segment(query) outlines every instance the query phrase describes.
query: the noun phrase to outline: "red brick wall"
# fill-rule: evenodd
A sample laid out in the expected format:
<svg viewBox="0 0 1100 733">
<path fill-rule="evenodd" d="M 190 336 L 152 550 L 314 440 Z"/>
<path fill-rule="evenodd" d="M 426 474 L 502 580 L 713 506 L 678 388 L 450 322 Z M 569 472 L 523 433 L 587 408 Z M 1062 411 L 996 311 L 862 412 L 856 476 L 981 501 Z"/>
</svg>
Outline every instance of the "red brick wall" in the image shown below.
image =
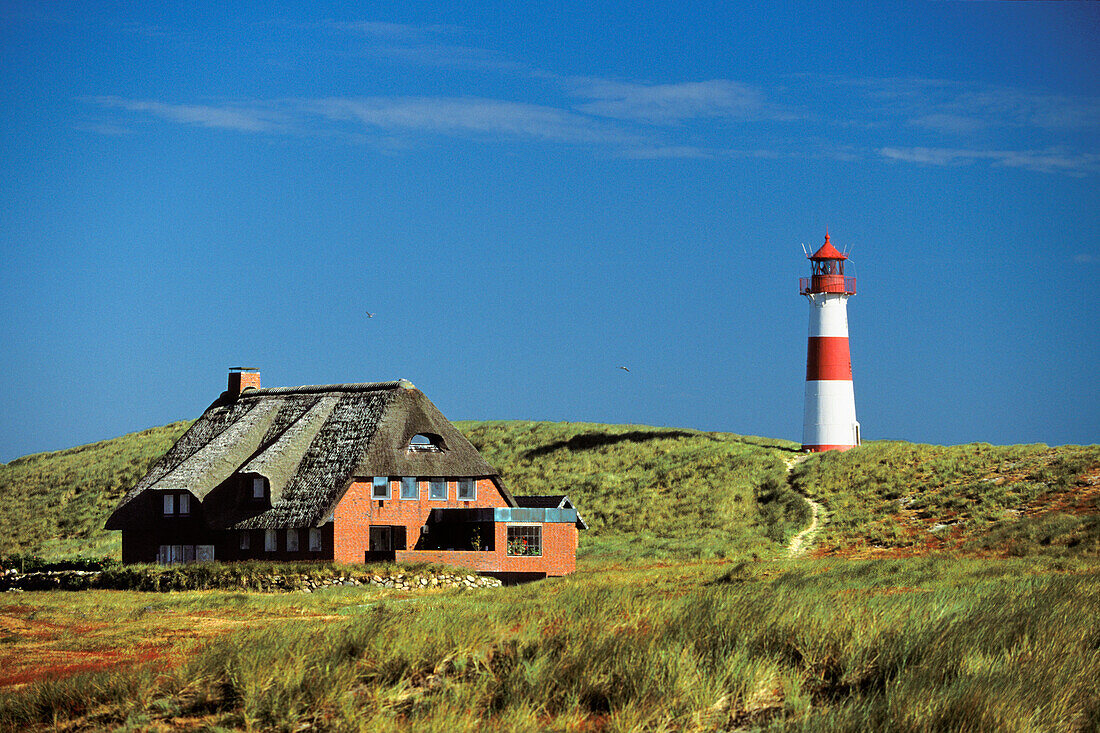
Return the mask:
<svg viewBox="0 0 1100 733">
<path fill-rule="evenodd" d="M 260 372 L 230 372 L 228 376 L 228 391 L 230 395 L 237 396 L 246 388 L 250 387 L 258 389 L 261 387 Z"/>
<path fill-rule="evenodd" d="M 475 571 L 509 573 L 544 573 L 551 576 L 565 575 L 574 571 L 577 530 L 573 523 L 542 523 L 542 556 L 508 556 L 506 547 L 507 523 L 496 523 L 495 528 L 495 550 L 488 552 L 460 551 L 408 551 L 396 553 L 396 561 L 401 562 L 431 562 L 468 568 Z"/>
<path fill-rule="evenodd" d="M 354 482 L 338 505 L 334 515 L 334 559 L 339 562 L 363 563 L 365 551 L 369 548 L 369 527 L 373 525 L 406 526 L 407 549 L 396 553 L 396 561 L 416 561 L 458 565 L 480 571 L 515 572 L 542 572 L 548 575 L 564 575 L 574 571 L 577 542 L 577 529 L 573 523 L 542 523 L 543 554 L 539 556 L 507 557 L 506 524 L 496 523 L 494 552 L 449 551 L 413 551 L 430 511 L 435 508 L 462 508 L 507 507 L 507 503 L 489 478 L 477 481 L 477 498 L 473 502 L 455 500 L 457 488 L 455 482 L 448 482 L 448 497 L 446 501 L 428 499 L 428 485 L 421 483 L 419 499 L 400 499 L 400 481 L 390 481 L 391 498 L 387 500 L 371 499 L 372 483 L 364 481 Z"/>
<path fill-rule="evenodd" d="M 355 481 L 336 507 L 334 515 L 335 530 L 334 535 L 335 561 L 349 563 L 363 563 L 365 551 L 369 548 L 369 526 L 374 525 L 405 525 L 408 544 L 414 546 L 432 508 L 464 508 L 507 507 L 507 503 L 490 479 L 479 479 L 477 483 L 475 501 L 459 501 L 455 498 L 457 490 L 456 482 L 448 481 L 448 497 L 446 501 L 428 499 L 428 487 L 426 483 L 420 485 L 420 499 L 400 499 L 400 481 L 390 481 L 391 500 L 371 500 L 372 481 Z"/>
</svg>

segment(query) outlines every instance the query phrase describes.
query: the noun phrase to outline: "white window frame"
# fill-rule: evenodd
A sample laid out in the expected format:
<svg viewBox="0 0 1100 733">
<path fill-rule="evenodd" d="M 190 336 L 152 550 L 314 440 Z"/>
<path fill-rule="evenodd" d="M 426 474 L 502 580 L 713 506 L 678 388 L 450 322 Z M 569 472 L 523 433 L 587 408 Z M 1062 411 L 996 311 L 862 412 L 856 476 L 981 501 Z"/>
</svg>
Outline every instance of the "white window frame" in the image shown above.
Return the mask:
<svg viewBox="0 0 1100 733">
<path fill-rule="evenodd" d="M 372 483 L 371 500 L 387 500 L 391 498 L 391 483 L 389 477 L 374 477 Z M 378 490 L 384 486 L 384 494 Z"/>
<path fill-rule="evenodd" d="M 266 494 L 266 490 L 265 479 L 261 477 L 254 477 L 252 480 L 252 498 L 256 500 L 261 500 L 265 498 Z"/>
<path fill-rule="evenodd" d="M 320 552 L 322 549 L 322 539 L 321 530 L 318 528 L 310 528 L 308 541 L 309 543 L 309 552 Z"/>
<path fill-rule="evenodd" d="M 406 447 L 407 452 L 442 452 L 443 448 L 442 443 L 442 438 L 433 434 L 419 433 L 411 437 Z"/>
<path fill-rule="evenodd" d="M 463 501 L 474 501 L 477 497 L 477 480 L 470 478 L 468 479 L 460 479 L 457 481 L 456 494 L 456 499 Z M 465 485 L 469 486 L 470 492 L 468 496 L 463 496 L 463 486 Z"/>
<path fill-rule="evenodd" d="M 162 495 L 163 509 L 163 516 L 173 516 L 175 513 L 175 495 L 170 493 L 165 493 Z"/>
<path fill-rule="evenodd" d="M 449 495 L 448 486 L 448 481 L 444 478 L 429 478 L 427 481 L 429 485 L 428 496 L 429 500 L 446 501 Z M 440 484 L 442 484 L 442 496 L 436 496 L 435 487 Z"/>
<path fill-rule="evenodd" d="M 420 494 L 419 482 L 417 478 L 413 477 L 401 477 L 400 486 L 400 498 L 406 500 L 419 500 Z M 406 488 L 411 485 L 411 495 L 406 495 Z"/>
<path fill-rule="evenodd" d="M 544 538 L 543 525 L 540 523 L 511 523 L 506 525 L 505 543 L 506 547 L 506 555 L 509 557 L 542 557 L 544 549 Z M 509 533 L 513 528 L 518 529 L 525 529 L 538 528 L 538 554 L 533 554 L 529 553 L 515 554 L 511 551 Z"/>
<path fill-rule="evenodd" d="M 286 529 L 286 552 L 297 552 L 299 549 L 299 537 L 297 529 Z"/>
<path fill-rule="evenodd" d="M 182 516 L 189 516 L 191 512 L 190 503 L 191 496 L 187 493 L 181 493 L 178 497 L 178 506 L 177 513 Z"/>
<path fill-rule="evenodd" d="M 278 535 L 276 530 L 272 529 L 265 529 L 265 539 L 264 548 L 265 552 L 276 552 L 278 548 Z"/>
</svg>

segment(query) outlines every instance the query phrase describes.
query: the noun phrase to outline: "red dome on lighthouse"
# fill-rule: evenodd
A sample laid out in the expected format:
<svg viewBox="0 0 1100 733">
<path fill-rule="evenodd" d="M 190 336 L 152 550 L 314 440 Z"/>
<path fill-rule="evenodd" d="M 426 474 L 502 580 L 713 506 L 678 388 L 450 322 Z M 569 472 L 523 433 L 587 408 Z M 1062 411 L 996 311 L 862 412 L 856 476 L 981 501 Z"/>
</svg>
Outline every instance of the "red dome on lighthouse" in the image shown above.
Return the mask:
<svg viewBox="0 0 1100 733">
<path fill-rule="evenodd" d="M 812 255 L 808 259 L 815 260 L 824 260 L 829 259 L 842 260 L 846 260 L 847 256 L 836 249 L 830 242 L 830 238 L 827 231 L 824 244 Z"/>
<path fill-rule="evenodd" d="M 800 278 L 800 292 L 804 295 L 816 293 L 836 293 L 850 295 L 855 295 L 855 277 L 847 276 L 845 272 L 845 263 L 848 259 L 847 255 L 837 250 L 831 243 L 827 231 L 824 244 L 813 254 L 808 257 L 811 262 L 811 278 Z"/>
</svg>

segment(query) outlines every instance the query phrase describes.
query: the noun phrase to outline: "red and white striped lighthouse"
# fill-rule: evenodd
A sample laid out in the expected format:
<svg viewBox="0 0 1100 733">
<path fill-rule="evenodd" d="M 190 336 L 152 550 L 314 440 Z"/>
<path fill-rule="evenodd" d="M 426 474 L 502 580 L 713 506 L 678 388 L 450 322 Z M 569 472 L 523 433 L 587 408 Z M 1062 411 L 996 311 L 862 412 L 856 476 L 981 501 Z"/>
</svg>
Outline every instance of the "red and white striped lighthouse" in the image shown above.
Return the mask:
<svg viewBox="0 0 1100 733">
<path fill-rule="evenodd" d="M 810 256 L 812 275 L 807 278 L 800 278 L 800 292 L 807 297 L 810 305 L 803 442 L 802 449 L 808 451 L 847 450 L 860 444 L 860 427 L 856 417 L 846 309 L 847 298 L 856 293 L 856 279 L 845 275 L 846 254 L 839 252 L 831 243 L 827 232 L 823 246 Z"/>
</svg>

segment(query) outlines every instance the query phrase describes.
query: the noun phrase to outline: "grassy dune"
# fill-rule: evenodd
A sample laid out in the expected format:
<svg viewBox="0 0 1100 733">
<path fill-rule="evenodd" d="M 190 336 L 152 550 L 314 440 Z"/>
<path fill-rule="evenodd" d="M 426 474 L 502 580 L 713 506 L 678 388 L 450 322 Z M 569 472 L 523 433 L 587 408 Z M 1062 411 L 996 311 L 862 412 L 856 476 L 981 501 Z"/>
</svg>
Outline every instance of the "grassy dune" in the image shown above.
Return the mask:
<svg viewBox="0 0 1100 733">
<path fill-rule="evenodd" d="M 569 494 L 591 529 L 581 534 L 580 557 L 615 559 L 685 557 L 731 557 L 754 553 L 764 556 L 782 551 L 787 539 L 809 520 L 808 507 L 787 485 L 784 458 L 794 454 L 794 443 L 728 434 L 626 425 L 506 421 L 457 423 L 473 444 L 505 476 L 513 492 L 525 494 Z"/>
<path fill-rule="evenodd" d="M 832 453 L 815 456 L 795 467 L 791 484 L 808 495 L 825 503 L 831 515 L 818 552 L 842 554 L 923 554 L 935 550 L 970 554 L 1100 556 L 1100 446 L 1065 446 L 1054 448 L 1043 445 L 994 446 L 982 443 L 953 446 L 937 446 L 878 440 L 842 454 Z"/>
<path fill-rule="evenodd" d="M 103 531 L 103 524 L 116 503 L 189 426 L 189 422 L 178 422 L 112 439 L 61 451 L 29 455 L 0 466 L 0 515 L 5 519 L 5 532 L 0 535 L 0 557 L 16 553 L 31 553 L 51 558 L 79 555 L 120 557 L 120 533 Z"/>
</svg>

